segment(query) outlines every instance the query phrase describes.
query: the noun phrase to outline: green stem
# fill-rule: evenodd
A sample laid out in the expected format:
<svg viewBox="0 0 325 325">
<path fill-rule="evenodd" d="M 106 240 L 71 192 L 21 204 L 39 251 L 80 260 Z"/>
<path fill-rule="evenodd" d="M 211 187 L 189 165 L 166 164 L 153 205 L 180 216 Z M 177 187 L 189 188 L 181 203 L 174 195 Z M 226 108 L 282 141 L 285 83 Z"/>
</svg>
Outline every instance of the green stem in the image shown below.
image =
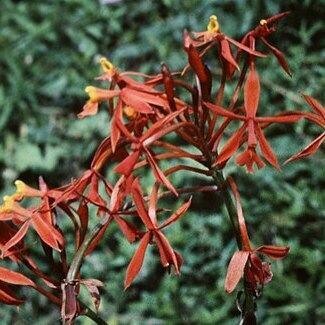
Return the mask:
<svg viewBox="0 0 325 325">
<path fill-rule="evenodd" d="M 241 238 L 239 223 L 237 213 L 237 211 L 232 199 L 231 195 L 228 189 L 226 180 L 225 180 L 221 171 L 214 171 L 213 178 L 216 183 L 216 184 L 220 190 L 220 193 L 224 202 L 230 219 L 235 236 L 238 248 L 241 250 L 243 246 Z"/>
<path fill-rule="evenodd" d="M 79 303 L 80 307 L 85 309 L 87 311 L 82 315 L 86 316 L 91 319 L 97 324 L 102 325 L 108 325 L 108 323 L 103 320 L 103 319 L 99 317 L 97 313 L 96 313 L 88 307 L 83 303 L 79 301 Z"/>
<path fill-rule="evenodd" d="M 97 235 L 110 219 L 110 215 L 107 214 L 104 218 L 101 219 L 99 223 L 95 225 L 95 226 L 92 230 L 87 238 L 83 242 L 80 246 L 74 257 L 72 261 L 66 277 L 66 282 L 68 283 L 75 280 L 81 266 L 83 259 L 88 248 Z M 102 319 L 93 311 L 83 303 L 79 301 L 81 307 L 87 309 L 84 315 L 88 317 L 98 324 L 103 325 L 107 325 L 107 323 Z"/>
<path fill-rule="evenodd" d="M 82 261 L 87 250 L 91 243 L 95 238 L 108 221 L 110 217 L 111 216 L 107 215 L 105 217 L 101 219 L 99 223 L 95 225 L 95 226 L 92 230 L 89 235 L 83 242 L 80 246 L 77 252 L 72 261 L 66 277 L 66 281 L 69 282 L 75 280 L 77 274 L 80 268 Z"/>
<path fill-rule="evenodd" d="M 230 191 L 228 189 L 226 180 L 225 180 L 221 171 L 214 171 L 213 178 L 215 180 L 216 184 L 220 190 L 221 195 L 225 204 L 229 217 L 231 221 L 237 244 L 239 250 L 243 250 L 243 246 L 240 229 L 237 212 L 237 210 L 233 202 Z M 242 321 L 241 324 L 246 325 L 251 325 L 256 324 L 256 319 L 255 314 L 256 310 L 255 295 L 254 290 L 251 283 L 244 279 L 244 301 L 241 307 L 241 317 Z"/>
</svg>

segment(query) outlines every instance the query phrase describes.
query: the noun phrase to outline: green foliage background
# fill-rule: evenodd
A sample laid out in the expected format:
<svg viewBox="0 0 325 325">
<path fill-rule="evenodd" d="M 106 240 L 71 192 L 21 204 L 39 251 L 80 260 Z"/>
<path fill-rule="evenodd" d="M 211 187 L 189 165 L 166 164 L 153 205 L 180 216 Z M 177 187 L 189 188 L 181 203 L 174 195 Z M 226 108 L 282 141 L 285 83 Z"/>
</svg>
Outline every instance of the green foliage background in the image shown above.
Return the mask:
<svg viewBox="0 0 325 325">
<path fill-rule="evenodd" d="M 173 70 L 180 70 L 186 61 L 182 48 L 182 33 L 184 28 L 194 31 L 205 30 L 209 15 L 217 13 L 223 32 L 238 39 L 261 19 L 291 9 L 291 15 L 278 24 L 279 31 L 273 40 L 286 55 L 294 77 L 290 79 L 278 68 L 276 60 L 271 58 L 261 62 L 260 69 L 264 94 L 261 103 L 268 111 L 306 108 L 297 91 L 302 91 L 317 98 L 325 105 L 325 45 L 324 32 L 325 0 L 299 0 L 277 1 L 244 0 L 238 1 L 217 0 L 106 1 L 86 0 L 29 1 L 0 0 L 0 193 L 4 194 L 13 191 L 13 181 L 18 178 L 35 185 L 40 174 L 52 186 L 57 186 L 80 174 L 87 166 L 97 143 L 107 134 L 109 122 L 103 111 L 97 117 L 81 120 L 75 118 L 86 99 L 83 89 L 89 84 L 96 85 L 92 78 L 99 74 L 98 57 L 105 55 L 123 70 L 137 70 L 147 73 L 158 73 L 163 60 Z M 124 293 L 123 284 L 126 267 L 135 247 L 131 247 L 115 229 L 111 229 L 101 247 L 87 261 L 82 270 L 85 277 L 95 277 L 108 284 L 102 291 L 101 315 L 112 324 L 235 324 L 238 316 L 234 303 L 235 295 L 227 296 L 222 289 L 227 264 L 235 248 L 228 220 L 215 195 L 200 194 L 195 198 L 191 212 L 168 233 L 172 242 L 185 259 L 182 276 L 166 276 L 153 250 L 147 255 L 143 270 L 132 287 Z M 285 260 L 273 263 L 274 281 L 268 284 L 259 303 L 258 317 L 262 324 L 325 324 L 325 245 L 324 240 L 325 206 L 324 146 L 316 156 L 283 167 L 283 173 L 276 173 L 268 167 L 252 176 L 237 167 L 228 168 L 227 173 L 236 173 L 252 240 L 257 245 L 266 244 L 291 245 L 291 254 Z M 4 324 L 59 324 L 59 315 L 57 308 L 25 288 L 22 293 L 26 298 L 26 303 L 18 310 L 7 306 L 1 307 L 0 316 Z M 295 127 L 275 128 L 268 134 L 282 162 L 289 156 L 302 148 L 320 133 L 319 128 L 303 122 Z M 187 178 L 188 185 L 197 185 L 205 180 Z M 89 320 L 80 318 L 78 324 L 91 324 Z M 181 182 L 180 176 L 175 182 Z"/>
</svg>

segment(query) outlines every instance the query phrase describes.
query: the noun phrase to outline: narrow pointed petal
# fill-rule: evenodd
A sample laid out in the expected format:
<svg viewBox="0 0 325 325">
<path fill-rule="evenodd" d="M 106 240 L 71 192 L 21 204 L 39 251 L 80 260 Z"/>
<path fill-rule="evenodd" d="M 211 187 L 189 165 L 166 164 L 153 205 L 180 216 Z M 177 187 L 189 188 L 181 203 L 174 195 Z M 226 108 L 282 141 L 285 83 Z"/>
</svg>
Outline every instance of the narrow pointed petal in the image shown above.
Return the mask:
<svg viewBox="0 0 325 325">
<path fill-rule="evenodd" d="M 98 176 L 94 173 L 91 178 L 90 187 L 89 192 L 87 196 L 90 200 L 98 206 L 105 207 L 107 206 L 106 202 L 101 196 L 98 191 L 99 191 Z"/>
<path fill-rule="evenodd" d="M 253 274 L 255 279 L 258 279 L 261 285 L 264 286 L 264 281 L 263 266 L 262 262 L 258 256 L 256 254 L 252 253 L 251 253 L 249 257 L 250 265 L 250 270 L 251 270 Z"/>
<path fill-rule="evenodd" d="M 119 100 L 116 106 L 115 111 L 112 117 L 111 124 L 111 140 L 112 150 L 114 153 L 118 142 L 119 141 L 121 132 L 117 122 L 116 123 L 117 118 L 122 124 L 122 114 L 123 116 L 122 107 L 122 102 L 120 101 Z"/>
<path fill-rule="evenodd" d="M 1 255 L 4 257 L 6 256 L 6 252 L 12 247 L 21 241 L 24 237 L 29 227 L 31 221 L 30 219 L 26 221 L 25 222 L 13 237 L 2 247 L 1 251 Z"/>
<path fill-rule="evenodd" d="M 285 246 L 276 246 L 268 245 L 264 245 L 260 247 L 259 247 L 253 250 L 256 252 L 256 251 L 261 253 L 267 256 L 272 259 L 280 259 L 285 257 L 289 254 L 290 248 L 291 247 Z"/>
<path fill-rule="evenodd" d="M 167 238 L 159 231 L 155 231 L 154 234 L 159 251 L 161 259 L 162 265 L 165 267 L 169 267 L 169 270 L 173 264 L 175 268 L 175 274 L 179 274 L 180 272 L 180 265 L 178 265 L 178 260 Z"/>
<path fill-rule="evenodd" d="M 247 123 L 244 123 L 239 130 L 236 131 L 233 135 L 226 143 L 218 156 L 216 163 L 213 164 L 214 167 L 216 164 L 220 164 L 227 160 L 237 151 L 241 144 L 241 140 L 244 133 L 246 129 Z"/>
<path fill-rule="evenodd" d="M 156 131 L 157 132 L 149 137 L 146 133 L 143 137 L 143 138 L 147 139 L 143 141 L 143 145 L 146 146 L 150 145 L 152 143 L 162 137 L 178 129 L 179 129 L 187 123 L 185 122 L 180 122 L 182 123 L 173 124 L 171 125 Z"/>
<path fill-rule="evenodd" d="M 190 65 L 200 81 L 200 82 L 204 84 L 208 79 L 208 74 L 207 76 L 206 70 L 202 61 L 199 53 L 197 49 L 191 44 L 189 44 L 188 48 L 187 46 L 188 60 Z M 187 41 L 184 41 L 184 45 L 185 43 Z"/>
<path fill-rule="evenodd" d="M 259 143 L 261 151 L 266 160 L 279 171 L 281 170 L 276 157 L 272 150 L 259 125 L 257 125 L 255 129 L 256 133 Z"/>
<path fill-rule="evenodd" d="M 256 113 L 258 106 L 260 95 L 260 84 L 259 77 L 255 69 L 251 69 L 248 75 L 245 85 L 244 92 L 244 96 L 245 108 L 247 116 L 252 118 L 256 116 Z"/>
<path fill-rule="evenodd" d="M 214 112 L 218 114 L 219 116 L 228 117 L 232 119 L 235 119 L 245 121 L 246 119 L 246 117 L 236 114 L 221 107 L 207 102 L 206 102 L 203 104 Z"/>
<path fill-rule="evenodd" d="M 266 20 L 268 24 L 271 23 L 272 23 L 280 19 L 289 14 L 290 14 L 290 11 L 285 11 L 287 12 L 283 12 L 279 14 L 273 16 L 267 19 Z"/>
<path fill-rule="evenodd" d="M 192 197 L 190 197 L 189 201 L 184 204 L 179 208 L 177 209 L 175 213 L 171 214 L 173 215 L 167 219 L 159 228 L 160 229 L 164 228 L 178 220 L 183 215 L 184 215 L 190 206 L 191 205 Z"/>
<path fill-rule="evenodd" d="M 243 245 L 243 246 L 246 251 L 251 251 L 250 241 L 249 238 L 245 221 L 244 217 L 241 203 L 240 196 L 237 186 L 233 178 L 232 177 L 228 177 L 227 179 L 228 181 L 232 191 L 235 197 L 238 220 L 241 234 L 241 237 Z"/>
<path fill-rule="evenodd" d="M 161 137 L 166 134 L 166 130 L 164 131 L 163 131 L 165 126 L 166 127 L 169 123 L 183 112 L 185 108 L 184 108 L 174 112 L 173 112 L 169 114 L 163 118 L 153 124 L 145 134 L 141 137 L 141 141 L 146 145 L 147 145 Z M 156 134 L 159 133 L 158 135 Z"/>
<path fill-rule="evenodd" d="M 121 92 L 120 97 L 121 99 L 126 105 L 131 107 L 136 111 L 140 113 L 148 114 L 153 113 L 153 110 L 151 106 L 143 100 L 143 99 L 140 92 L 133 90 L 124 88 Z"/>
<path fill-rule="evenodd" d="M 158 226 L 157 221 L 157 214 L 156 212 L 157 208 L 158 192 L 160 183 L 156 182 L 153 187 L 150 195 L 149 202 L 148 210 L 148 214 L 155 228 L 159 227 Z"/>
<path fill-rule="evenodd" d="M 117 223 L 118 223 L 120 228 L 127 239 L 130 243 L 134 242 L 138 236 L 139 231 L 136 228 L 136 227 L 126 220 L 116 215 L 115 214 L 114 218 Z"/>
<path fill-rule="evenodd" d="M 146 149 L 146 156 L 152 170 L 156 179 L 162 184 L 164 185 L 172 192 L 177 196 L 179 196 L 178 195 L 177 191 L 158 166 L 154 159 L 149 151 L 149 150 Z"/>
<path fill-rule="evenodd" d="M 225 36 L 225 39 L 231 43 L 235 45 L 239 48 L 253 55 L 260 57 L 267 57 L 267 55 L 258 51 L 253 50 L 246 46 L 241 43 L 240 43 L 229 37 Z"/>
<path fill-rule="evenodd" d="M 289 68 L 284 56 L 281 51 L 276 48 L 266 41 L 266 39 L 262 37 L 261 39 L 273 53 L 275 55 L 279 62 L 282 67 L 289 76 L 292 77 L 292 75 Z"/>
<path fill-rule="evenodd" d="M 316 152 L 325 139 L 325 132 L 324 132 L 301 151 L 293 156 L 286 160 L 284 164 L 286 164 L 294 160 L 306 157 Z"/>
<path fill-rule="evenodd" d="M 35 287 L 35 283 L 24 275 L 20 273 L 11 270 L 5 269 L 7 268 L 0 267 L 0 281 L 16 285 L 23 285 Z"/>
<path fill-rule="evenodd" d="M 154 226 L 150 217 L 148 214 L 143 197 L 144 197 L 143 194 L 140 183 L 138 178 L 136 178 L 133 183 L 132 186 L 132 197 L 138 213 L 141 219 L 148 229 L 152 229 L 155 227 Z"/>
<path fill-rule="evenodd" d="M 40 214 L 37 214 L 32 217 L 32 223 L 41 240 L 42 240 L 48 245 L 54 249 L 58 251 L 60 251 L 61 250 L 58 243 L 57 236 L 57 231 L 52 225 L 45 222 Z M 62 241 L 63 243 L 63 239 L 62 237 Z"/>
<path fill-rule="evenodd" d="M 87 116 L 96 115 L 98 111 L 98 104 L 99 103 L 95 102 L 88 101 L 83 107 L 83 111 L 81 112 L 77 115 L 79 118 L 83 118 Z"/>
<path fill-rule="evenodd" d="M 141 240 L 139 245 L 127 269 L 126 276 L 126 278 L 124 284 L 125 289 L 127 289 L 131 284 L 139 272 L 142 266 L 147 246 L 148 246 L 150 240 L 151 234 L 150 232 L 147 232 L 143 237 Z"/>
<path fill-rule="evenodd" d="M 0 302 L 7 305 L 15 305 L 17 306 L 25 302 L 23 301 L 25 300 L 21 300 L 15 297 L 13 292 L 7 288 L 1 287 L 0 290 Z"/>
<path fill-rule="evenodd" d="M 224 289 L 227 293 L 231 293 L 235 288 L 240 280 L 243 274 L 245 266 L 247 262 L 250 252 L 246 251 L 238 251 L 236 252 L 235 252 L 230 261 L 227 272 L 226 276 Z"/>
<path fill-rule="evenodd" d="M 136 163 L 137 163 L 140 156 L 140 151 L 138 150 L 133 152 L 126 158 L 114 168 L 114 171 L 119 174 L 125 175 L 125 177 L 129 176 L 133 170 L 134 167 Z"/>
<path fill-rule="evenodd" d="M 232 65 L 239 71 L 240 71 L 240 69 L 237 62 L 236 61 L 233 56 L 231 49 L 227 40 L 224 39 L 220 41 L 221 47 L 221 54 L 224 58 L 226 60 Z"/>
<path fill-rule="evenodd" d="M 301 114 L 283 115 L 279 115 L 268 117 L 256 117 L 255 120 L 256 122 L 261 123 L 294 123 L 300 120 L 304 117 L 303 113 L 299 113 Z"/>
<path fill-rule="evenodd" d="M 325 123 L 325 109 L 317 100 L 312 97 L 302 93 L 302 95 L 306 101 L 315 112 L 321 116 L 324 120 Z"/>
</svg>

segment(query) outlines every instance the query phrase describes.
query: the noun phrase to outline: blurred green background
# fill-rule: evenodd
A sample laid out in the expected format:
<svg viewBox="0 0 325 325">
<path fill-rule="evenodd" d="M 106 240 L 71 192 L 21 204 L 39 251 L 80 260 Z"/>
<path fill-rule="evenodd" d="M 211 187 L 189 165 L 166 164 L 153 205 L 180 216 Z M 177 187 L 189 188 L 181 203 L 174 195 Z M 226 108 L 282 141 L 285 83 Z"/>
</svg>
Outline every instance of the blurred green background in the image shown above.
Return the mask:
<svg viewBox="0 0 325 325">
<path fill-rule="evenodd" d="M 285 53 L 293 74 L 292 80 L 282 72 L 274 58 L 268 58 L 259 64 L 263 90 L 261 105 L 270 112 L 307 108 L 297 91 L 302 91 L 317 98 L 325 105 L 325 0 L 299 0 L 275 1 L 246 0 L 162 1 L 85 0 L 29 1 L 0 0 L 0 194 L 12 193 L 13 181 L 18 178 L 35 185 L 40 174 L 53 188 L 81 174 L 87 167 L 98 142 L 107 134 L 109 121 L 103 110 L 98 116 L 78 121 L 76 117 L 86 99 L 84 89 L 88 84 L 101 85 L 92 79 L 100 73 L 98 58 L 105 55 L 123 70 L 136 70 L 146 73 L 159 73 L 162 60 L 173 70 L 181 70 L 186 61 L 182 46 L 182 33 L 185 27 L 192 31 L 205 30 L 210 14 L 217 14 L 223 32 L 237 39 L 258 24 L 259 20 L 286 10 L 293 13 L 278 24 L 278 33 L 270 39 Z M 129 290 L 123 292 L 123 282 L 127 265 L 135 248 L 127 243 L 116 229 L 111 230 L 99 249 L 87 261 L 82 270 L 85 278 L 94 276 L 107 284 L 102 291 L 102 303 L 100 314 L 112 324 L 162 324 L 235 324 L 238 318 L 234 302 L 235 294 L 227 295 L 223 290 L 226 267 L 235 247 L 229 223 L 223 209 L 214 195 L 201 194 L 195 197 L 191 211 L 169 233 L 173 246 L 181 253 L 185 260 L 181 276 L 167 276 L 161 266 L 155 251 L 148 252 L 143 270 Z M 325 324 L 325 176 L 324 147 L 313 157 L 284 166 L 281 174 L 268 167 L 252 176 L 237 167 L 228 168 L 227 173 L 236 174 L 252 241 L 255 245 L 274 244 L 291 246 L 291 253 L 285 260 L 272 263 L 274 279 L 267 287 L 259 301 L 258 318 L 262 324 Z M 3 324 L 59 324 L 59 311 L 31 290 L 23 289 L 22 293 L 28 301 L 18 309 L 1 305 L 0 316 Z M 301 149 L 320 133 L 321 129 L 301 121 L 297 126 L 274 127 L 267 134 L 281 162 Z M 194 185 L 204 180 L 187 178 L 187 185 Z M 80 318 L 77 324 L 92 324 L 89 320 Z"/>
</svg>

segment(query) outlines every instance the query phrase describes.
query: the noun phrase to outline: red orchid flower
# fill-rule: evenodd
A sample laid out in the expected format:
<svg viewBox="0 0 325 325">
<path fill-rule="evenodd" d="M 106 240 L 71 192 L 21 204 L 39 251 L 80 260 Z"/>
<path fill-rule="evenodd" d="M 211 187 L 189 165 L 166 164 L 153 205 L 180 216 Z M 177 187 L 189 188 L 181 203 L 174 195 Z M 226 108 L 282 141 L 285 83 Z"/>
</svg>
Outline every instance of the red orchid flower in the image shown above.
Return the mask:
<svg viewBox="0 0 325 325">
<path fill-rule="evenodd" d="M 259 26 L 258 26 L 252 31 L 246 34 L 243 38 L 241 42 L 242 45 L 246 45 L 247 47 L 251 47 L 252 40 L 256 40 L 260 39 L 271 51 L 273 55 L 277 58 L 281 66 L 289 76 L 292 76 L 287 63 L 282 52 L 268 42 L 265 37 L 266 37 L 272 34 L 276 31 L 276 27 L 273 25 L 270 27 L 269 25 L 284 17 L 291 12 L 287 11 L 268 18 L 269 19 L 264 19 L 260 20 Z M 242 53 L 242 49 L 239 47 L 236 57 L 236 61 L 238 62 Z M 231 73 L 232 75 L 235 69 L 233 67 Z"/>
<path fill-rule="evenodd" d="M 189 64 L 197 74 L 201 82 L 202 77 L 206 75 L 203 68 L 203 64 L 201 58 L 206 52 L 216 44 L 220 44 L 219 58 L 222 64 L 224 64 L 228 72 L 232 69 L 228 67 L 231 66 L 235 69 L 239 70 L 238 61 L 234 58 L 230 44 L 234 45 L 240 49 L 256 56 L 262 57 L 266 57 L 266 55 L 251 48 L 227 36 L 220 31 L 220 27 L 216 15 L 211 15 L 206 31 L 202 32 L 193 32 L 195 39 L 194 41 L 185 30 L 184 37 L 184 47 L 189 56 Z M 207 45 L 201 53 L 196 48 L 204 46 Z M 186 66 L 183 71 L 184 74 L 189 66 Z M 228 78 L 231 74 L 227 73 Z"/>
<path fill-rule="evenodd" d="M 146 133 L 139 138 L 132 135 L 123 124 L 119 124 L 120 129 L 131 142 L 132 153 L 128 156 L 120 163 L 115 167 L 115 173 L 123 174 L 126 178 L 130 175 L 139 159 L 140 155 L 144 153 L 146 157 L 148 162 L 152 169 L 155 177 L 159 182 L 163 184 L 177 196 L 178 195 L 174 187 L 159 168 L 152 155 L 149 149 L 149 145 L 167 134 L 176 130 L 180 128 L 186 124 L 186 122 L 182 122 L 175 124 L 168 125 L 172 120 L 181 114 L 184 110 L 184 107 L 182 110 L 178 110 L 169 114 L 162 119 L 155 123 L 148 129 Z"/>
<path fill-rule="evenodd" d="M 234 290 L 241 278 L 244 272 L 247 281 L 251 283 L 253 288 L 257 293 L 259 283 L 262 287 L 272 279 L 272 273 L 270 269 L 270 262 L 262 263 L 256 253 L 260 253 L 267 256 L 272 259 L 280 259 L 288 255 L 290 248 L 286 246 L 277 246 L 265 245 L 252 249 L 250 243 L 240 200 L 240 196 L 236 185 L 234 181 L 231 177 L 228 177 L 228 181 L 234 194 L 236 202 L 237 212 L 240 230 L 243 249 L 234 253 L 229 264 L 226 276 L 225 285 L 225 291 L 230 293 Z"/>
<path fill-rule="evenodd" d="M 154 113 L 151 105 L 155 105 L 164 107 L 167 106 L 166 102 L 161 98 L 162 92 L 155 90 L 153 87 L 155 83 L 149 86 L 142 82 L 139 82 L 126 76 L 127 72 L 123 74 L 119 74 L 112 64 L 104 58 L 100 59 L 103 69 L 106 73 L 103 77 L 96 78 L 102 80 L 114 78 L 114 84 L 112 84 L 113 89 L 102 89 L 91 86 L 86 87 L 85 91 L 89 94 L 89 100 L 84 106 L 82 112 L 78 114 L 78 117 L 82 118 L 87 116 L 96 114 L 98 110 L 98 104 L 105 100 L 110 100 L 116 97 L 124 104 L 121 106 L 132 107 L 137 112 L 147 114 Z M 115 90 L 114 88 L 117 84 L 120 89 Z"/>
<path fill-rule="evenodd" d="M 248 172 L 253 173 L 253 166 L 254 162 L 260 169 L 265 165 L 257 154 L 256 149 L 257 144 L 259 144 L 261 152 L 267 161 L 278 170 L 280 169 L 277 159 L 264 135 L 260 124 L 269 123 L 288 123 L 295 122 L 302 118 L 301 114 L 289 114 L 270 117 L 257 117 L 256 114 L 258 106 L 260 94 L 260 84 L 259 77 L 255 69 L 254 65 L 252 65 L 246 81 L 244 92 L 244 100 L 245 116 L 240 115 L 226 110 L 210 103 L 204 103 L 207 107 L 221 116 L 239 120 L 244 122 L 242 126 L 230 137 L 219 154 L 214 165 L 222 165 L 238 150 L 245 140 L 245 133 L 247 129 L 247 149 L 236 158 L 236 163 L 240 165 L 246 165 Z"/>
<path fill-rule="evenodd" d="M 21 181 L 16 181 L 17 191 L 13 195 L 4 197 L 4 204 L 0 208 L 0 220 L 7 220 L 16 221 L 16 223 L 20 228 L 10 240 L 3 246 L 1 254 L 5 256 L 8 250 L 21 241 L 26 234 L 31 224 L 32 224 L 35 230 L 44 243 L 58 251 L 64 246 L 64 239 L 62 235 L 55 227 L 53 223 L 52 216 L 47 195 L 38 190 L 31 188 Z M 41 197 L 41 203 L 37 206 L 28 209 L 21 206 L 17 201 L 21 201 L 24 197 Z"/>
<path fill-rule="evenodd" d="M 304 116 L 320 126 L 324 129 L 325 129 L 325 109 L 317 100 L 310 96 L 303 94 L 302 95 L 311 108 L 315 111 L 316 114 L 312 113 L 308 113 L 306 112 L 302 113 Z M 301 151 L 291 157 L 287 160 L 286 160 L 284 164 L 288 163 L 288 162 L 308 156 L 316 152 L 323 142 L 324 142 L 325 138 L 325 130 L 323 133 L 314 140 L 307 146 Z"/>
<path fill-rule="evenodd" d="M 163 224 L 159 226 L 157 220 L 156 207 L 158 192 L 158 183 L 154 186 L 150 196 L 149 206 L 148 210 L 146 207 L 141 187 L 138 179 L 135 179 L 132 186 L 132 194 L 134 202 L 140 218 L 148 230 L 144 234 L 134 255 L 127 269 L 126 279 L 124 284 L 125 288 L 128 288 L 139 272 L 142 266 L 146 250 L 149 244 L 155 243 L 158 247 L 161 260 L 163 266 L 168 267 L 170 272 L 171 266 L 174 266 L 176 275 L 180 273 L 180 268 L 183 262 L 181 256 L 173 250 L 168 240 L 162 232 L 162 229 L 178 220 L 188 209 L 191 203 L 191 198 L 166 220 Z"/>
</svg>

